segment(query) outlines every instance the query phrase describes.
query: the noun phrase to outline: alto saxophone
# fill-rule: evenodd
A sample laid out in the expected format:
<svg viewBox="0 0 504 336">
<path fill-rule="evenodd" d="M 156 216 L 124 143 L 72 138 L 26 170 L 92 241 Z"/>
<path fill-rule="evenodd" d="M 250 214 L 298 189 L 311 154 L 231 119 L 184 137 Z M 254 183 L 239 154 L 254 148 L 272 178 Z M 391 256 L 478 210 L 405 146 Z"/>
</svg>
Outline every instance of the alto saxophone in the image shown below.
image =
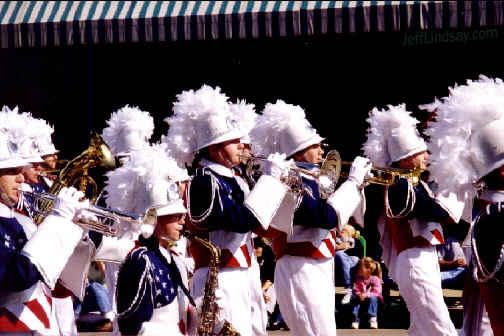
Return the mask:
<svg viewBox="0 0 504 336">
<path fill-rule="evenodd" d="M 215 292 L 218 287 L 218 277 L 220 258 L 221 253 L 220 248 L 214 245 L 207 240 L 201 238 L 188 231 L 184 231 L 183 234 L 187 238 L 195 240 L 208 249 L 210 253 L 209 273 L 205 285 L 204 293 L 198 330 L 198 336 L 240 336 L 240 333 L 232 327 L 231 323 L 225 320 L 222 329 L 217 333 L 214 331 L 219 314 L 219 309 L 216 299 Z"/>
</svg>

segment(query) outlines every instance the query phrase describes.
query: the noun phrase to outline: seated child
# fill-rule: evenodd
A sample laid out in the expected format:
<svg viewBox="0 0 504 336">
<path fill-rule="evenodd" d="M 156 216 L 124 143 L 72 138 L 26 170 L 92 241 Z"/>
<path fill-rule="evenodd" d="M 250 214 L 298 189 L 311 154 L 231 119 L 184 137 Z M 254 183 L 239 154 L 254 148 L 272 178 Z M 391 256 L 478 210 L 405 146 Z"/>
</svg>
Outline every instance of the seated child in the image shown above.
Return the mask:
<svg viewBox="0 0 504 336">
<path fill-rule="evenodd" d="M 355 230 L 353 226 L 346 224 L 336 239 L 336 247 L 335 245 L 336 252 L 334 257 L 335 263 L 335 275 L 337 279 L 343 279 L 343 284 L 346 292 L 341 301 L 341 304 L 348 304 L 352 296 L 352 269 L 357 265 L 359 258 L 355 256 L 348 255 L 346 251 L 355 247 L 355 239 L 359 237 L 360 233 Z"/>
<path fill-rule="evenodd" d="M 377 319 L 378 305 L 378 298 L 383 302 L 382 291 L 382 274 L 380 264 L 369 257 L 364 257 L 359 262 L 357 269 L 357 277 L 355 280 L 353 288 L 353 296 L 351 302 L 353 306 L 354 322 L 351 324 L 353 329 L 359 329 L 359 314 L 360 308 L 363 303 L 368 305 L 368 314 L 371 316 L 369 321 L 371 329 L 377 329 L 378 327 Z"/>
</svg>

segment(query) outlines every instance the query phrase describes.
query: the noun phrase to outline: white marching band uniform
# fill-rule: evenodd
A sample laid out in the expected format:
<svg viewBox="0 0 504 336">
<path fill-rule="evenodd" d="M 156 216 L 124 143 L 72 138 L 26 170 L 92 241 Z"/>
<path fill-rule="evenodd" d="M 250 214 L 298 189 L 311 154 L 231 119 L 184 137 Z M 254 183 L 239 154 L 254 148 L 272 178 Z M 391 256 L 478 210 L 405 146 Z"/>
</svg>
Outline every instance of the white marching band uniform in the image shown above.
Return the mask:
<svg viewBox="0 0 504 336">
<path fill-rule="evenodd" d="M 438 183 L 440 192 L 453 191 L 468 205 L 467 209 L 473 209 L 470 205 L 474 202 L 474 218 L 487 204 L 503 202 L 503 190 L 493 190 L 496 185 L 485 185 L 490 174 L 504 166 L 504 82 L 498 78 L 493 79 L 480 75 L 479 80 L 467 80 L 466 84 L 449 87 L 449 95 L 425 107 L 436 112 L 436 121 L 425 131 L 431 138 L 429 147 L 432 152 L 431 176 Z M 493 279 L 480 283 L 476 282 L 475 256 L 472 254 L 472 261 L 468 266 L 473 277 L 464 290 L 464 321 L 462 335 L 498 335 L 504 333 L 504 324 L 502 320 L 502 302 L 504 287 Z M 474 225 L 469 214 L 464 219 L 472 224 L 467 240 L 469 240 Z M 503 232 L 496 229 L 495 234 Z M 479 246 L 485 242 L 478 241 Z M 495 237 L 501 241 L 503 237 Z M 493 331 L 489 327 L 489 319 Z M 502 183 L 502 176 L 498 182 Z"/>
<path fill-rule="evenodd" d="M 392 279 L 396 282 L 410 312 L 410 322 L 409 335 L 458 335 L 451 320 L 443 297 L 438 258 L 435 245 L 444 243 L 440 222 L 450 218 L 457 224 L 460 215 L 453 216 L 452 209 L 443 204 L 439 198 L 434 196 L 428 185 L 421 181 L 417 186 L 413 186 L 412 182 L 401 179 L 398 184 L 386 188 L 385 209 L 377 225 L 381 235 L 380 243 L 383 249 L 383 258 Z M 427 147 L 416 128 L 417 120 L 411 116 L 403 104 L 396 106 L 389 106 L 387 110 L 374 109 L 370 112 L 368 138 L 363 147 L 365 155 L 370 158 L 375 166 L 391 166 L 391 164 L 426 151 Z"/>
<path fill-rule="evenodd" d="M 265 324 L 252 326 L 251 322 L 254 315 L 255 300 L 263 295 L 261 288 L 250 281 L 253 256 L 252 231 L 257 228 L 267 229 L 288 188 L 270 175 L 264 175 L 250 192 L 246 181 L 232 168 L 204 159 L 200 164 L 187 189 L 187 204 L 191 222 L 189 228 L 221 249 L 222 253 L 218 276 L 217 303 L 221 309 L 215 332 L 219 332 L 225 319 L 242 335 L 266 335 Z M 232 140 L 239 140 L 246 132 L 239 124 L 240 120 L 230 109 L 227 97 L 221 93 L 219 88 L 214 89 L 205 85 L 197 91 L 185 91 L 177 96 L 178 100 L 174 105 L 174 115 L 166 120 L 170 126 L 167 136 L 161 140 L 167 144 L 169 153 L 183 163 L 192 164 L 194 152 L 205 150 L 209 146 Z M 195 270 L 191 285 L 191 292 L 199 307 L 203 299 L 205 283 L 208 275 L 208 251 L 197 243 L 191 242 L 190 249 L 195 262 Z M 199 321 L 199 316 L 195 316 L 196 321 L 190 334 L 195 334 Z"/>
<path fill-rule="evenodd" d="M 363 179 L 369 170 L 366 159 L 361 158 L 361 172 L 362 178 L 360 183 L 351 178 L 346 182 L 326 200 L 320 198 L 317 182 L 311 177 L 302 174 L 303 184 L 309 191 L 299 199 L 294 194 L 289 194 L 283 208 L 278 213 L 283 216 L 277 219 L 284 234 L 274 239 L 274 247 L 277 260 L 275 272 L 275 288 L 282 315 L 294 335 L 336 335 L 335 310 L 334 261 L 336 230 L 341 230 L 353 213 L 363 212 L 364 197 L 360 187 Z M 302 109 L 279 100 L 274 104 L 267 104 L 251 134 L 253 152 L 262 155 L 269 155 L 279 151 L 288 157 L 313 145 L 319 144 L 323 140 L 309 124 Z"/>
</svg>

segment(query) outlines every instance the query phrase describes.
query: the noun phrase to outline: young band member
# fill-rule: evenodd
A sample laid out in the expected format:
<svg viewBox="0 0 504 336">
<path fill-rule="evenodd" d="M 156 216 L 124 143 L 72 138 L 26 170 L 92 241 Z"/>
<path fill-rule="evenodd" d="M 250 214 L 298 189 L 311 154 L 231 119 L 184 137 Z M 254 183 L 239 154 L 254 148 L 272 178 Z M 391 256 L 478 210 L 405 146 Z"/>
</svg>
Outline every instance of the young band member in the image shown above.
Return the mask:
<svg viewBox="0 0 504 336">
<path fill-rule="evenodd" d="M 165 120 L 170 125 L 168 135 L 161 140 L 167 144 L 170 155 L 176 158 L 180 164 L 189 164 L 196 169 L 187 191 L 187 202 L 190 219 L 189 229 L 221 249 L 222 254 L 217 277 L 219 286 L 216 295 L 216 302 L 220 308 L 219 316 L 214 332 L 219 333 L 226 320 L 242 335 L 253 335 L 252 320 L 252 302 L 253 292 L 260 289 L 249 286 L 251 260 L 254 252 L 252 245 L 252 230 L 260 227 L 267 229 L 288 188 L 278 180 L 285 169 L 283 160 L 268 161 L 267 173 L 261 178 L 250 192 L 247 183 L 233 168 L 241 162 L 243 145 L 239 142 L 244 133 L 229 109 L 228 98 L 220 90 L 205 85 L 196 91 L 185 91 L 178 95 L 173 109 L 175 114 Z M 191 292 L 197 303 L 204 299 L 205 286 L 208 276 L 209 255 L 208 250 L 197 242 L 191 242 L 190 249 L 196 265 L 191 284 Z M 195 326 L 199 324 L 199 318 Z"/>
<path fill-rule="evenodd" d="M 435 245 L 444 243 L 440 222 L 458 222 L 458 216 L 453 214 L 450 203 L 441 204 L 439 196 L 436 198 L 426 183 L 420 180 L 416 186 L 412 180 L 399 179 L 397 183 L 385 189 L 385 210 L 380 219 L 378 225 L 381 236 L 380 243 L 383 248 L 384 260 L 392 279 L 398 284 L 401 295 L 404 299 L 410 313 L 410 321 L 409 335 L 457 335 L 443 297 L 438 259 Z M 403 104 L 396 106 L 389 106 L 387 110 L 372 109 L 368 118 L 369 126 L 367 140 L 363 147 L 365 155 L 370 158 L 374 165 L 382 167 L 392 167 L 411 170 L 416 169 L 426 170 L 427 160 L 427 147 L 416 128 L 418 121 L 410 115 Z"/>
<path fill-rule="evenodd" d="M 183 258 L 173 249 L 181 237 L 186 211 L 177 184 L 168 178 L 171 176 L 170 168 L 177 164 L 166 156 L 162 150 L 145 150 L 132 153 L 129 161 L 122 169 L 129 169 L 129 179 L 135 186 L 126 190 L 140 213 L 154 212 L 158 220 L 152 223 L 143 222 L 136 247 L 132 250 L 119 271 L 116 294 L 119 331 L 125 335 L 141 334 L 150 335 L 187 335 L 187 313 L 192 299 L 189 295 L 187 273 Z"/>
<path fill-rule="evenodd" d="M 291 202 L 293 210 L 299 204 L 294 213 L 284 212 L 278 220 L 282 222 L 284 234 L 274 240 L 274 246 L 277 259 L 275 274 L 275 285 L 281 313 L 293 334 L 300 335 L 336 335 L 336 326 L 334 313 L 335 303 L 334 270 L 334 261 L 336 230 L 341 230 L 353 214 L 363 211 L 363 195 L 362 190 L 364 179 L 370 169 L 369 160 L 357 156 L 352 166 L 349 179 L 344 183 L 326 199 L 322 199 L 319 193 L 319 186 L 314 177 L 301 173 L 303 187 L 305 191 L 300 200 L 296 199 Z M 304 110 L 298 106 L 290 105 L 280 100 L 273 104 L 267 104 L 251 134 L 253 151 L 260 155 L 268 155 L 272 153 L 279 152 L 299 163 L 317 164 L 321 162 L 323 153 L 321 146 L 322 139 L 306 119 Z"/>
<path fill-rule="evenodd" d="M 88 206 L 88 202 L 80 202 L 79 199 L 84 195 L 73 188 L 63 188 L 54 202 L 52 212 L 36 227 L 31 218 L 17 214 L 14 209 L 19 199 L 18 190 L 24 181 L 22 170 L 28 163 L 14 151 L 18 146 L 14 135 L 8 133 L 9 125 L 0 115 L 1 122 L 0 137 L 0 332 L 10 333 L 32 331 L 45 335 L 61 334 L 55 314 L 54 303 L 50 294 L 63 269 L 74 249 L 83 236 L 84 230 L 72 222 L 79 219 L 84 208 Z"/>
<path fill-rule="evenodd" d="M 149 149 L 150 145 L 149 142 L 154 130 L 154 121 L 152 116 L 148 112 L 143 111 L 136 107 L 126 105 L 111 114 L 106 126 L 101 133 L 104 140 L 109 146 L 114 156 L 120 158 L 123 165 L 127 162 L 130 156 L 137 151 Z M 133 202 L 125 202 L 126 195 L 131 195 L 124 189 L 131 190 L 135 187 L 123 180 L 124 174 L 131 171 L 129 167 L 122 171 L 120 167 L 107 173 L 107 178 L 106 185 L 104 189 L 105 195 L 105 201 L 108 207 L 118 209 L 128 213 L 138 213 L 135 208 L 137 205 Z M 110 299 L 114 313 L 116 312 L 115 291 L 118 273 L 120 264 L 111 262 L 105 262 L 105 276 Z M 135 241 L 140 233 L 140 226 L 130 222 L 122 221 L 116 238 L 123 241 Z M 117 325 L 114 323 L 114 330 L 117 330 Z"/>
<path fill-rule="evenodd" d="M 434 103 L 437 109 L 437 119 L 427 130 L 427 134 L 431 137 L 430 146 L 432 153 L 431 175 L 439 185 L 439 192 L 453 191 L 470 204 L 474 198 L 473 213 L 475 217 L 483 211 L 488 212 L 487 221 L 473 223 L 470 232 L 474 231 L 473 251 L 478 250 L 478 255 L 472 254 L 472 276 L 479 284 L 479 292 L 474 283 L 466 283 L 464 290 L 464 298 L 473 297 L 468 303 L 468 309 L 464 318 L 464 331 L 466 335 L 489 335 L 490 331 L 485 329 L 482 319 L 483 305 L 478 303 L 478 292 L 482 295 L 494 335 L 504 335 L 504 323 L 502 317 L 502 311 L 504 299 L 504 287 L 502 283 L 502 269 L 499 273 L 496 265 L 490 268 L 489 260 L 496 260 L 502 256 L 502 244 L 504 240 L 500 212 L 496 210 L 504 199 L 504 85 L 501 79 L 493 79 L 481 76 L 477 81 L 468 80 L 466 84 L 450 88 L 450 95 Z M 487 272 L 482 272 L 479 264 L 486 264 Z"/>
</svg>

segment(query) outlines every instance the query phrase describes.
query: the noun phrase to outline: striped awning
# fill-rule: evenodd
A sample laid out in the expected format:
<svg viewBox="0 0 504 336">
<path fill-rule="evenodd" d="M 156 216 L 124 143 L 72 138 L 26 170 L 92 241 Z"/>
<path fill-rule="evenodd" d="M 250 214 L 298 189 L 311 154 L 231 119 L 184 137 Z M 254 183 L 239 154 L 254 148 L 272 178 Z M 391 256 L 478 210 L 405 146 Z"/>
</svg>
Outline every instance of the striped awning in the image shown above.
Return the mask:
<svg viewBox="0 0 504 336">
<path fill-rule="evenodd" d="M 55 46 L 133 42 L 259 38 L 357 32 L 379 32 L 503 25 L 504 19 L 503 4 L 499 1 L 218 1 L 0 1 L 0 44 L 2 48 Z"/>
</svg>

